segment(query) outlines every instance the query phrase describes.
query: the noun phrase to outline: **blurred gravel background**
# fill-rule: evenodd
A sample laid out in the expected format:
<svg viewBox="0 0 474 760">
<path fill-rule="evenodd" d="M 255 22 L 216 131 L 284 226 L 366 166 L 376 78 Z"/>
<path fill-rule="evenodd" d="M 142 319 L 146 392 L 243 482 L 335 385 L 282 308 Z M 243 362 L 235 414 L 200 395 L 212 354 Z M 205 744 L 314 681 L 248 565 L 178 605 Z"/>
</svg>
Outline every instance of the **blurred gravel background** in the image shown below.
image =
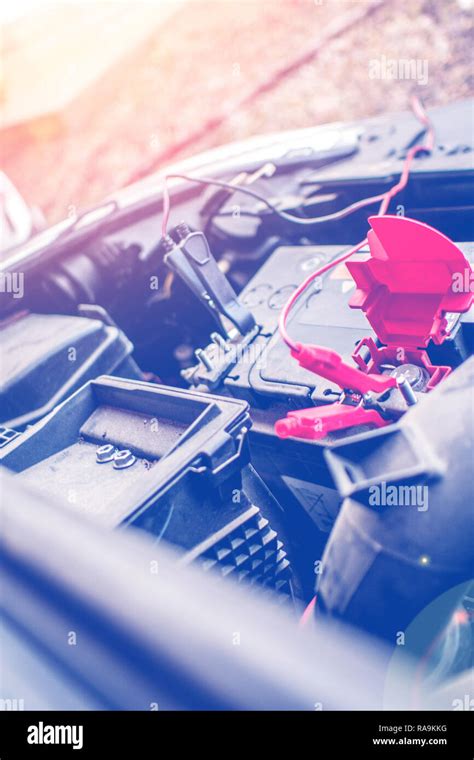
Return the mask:
<svg viewBox="0 0 474 760">
<path fill-rule="evenodd" d="M 77 99 L 62 116 L 60 127 L 43 125 L 11 130 L 5 136 L 2 166 L 29 202 L 41 207 L 49 222 L 59 221 L 74 210 L 100 201 L 103 197 L 124 184 L 135 168 L 151 160 L 164 148 L 194 130 L 206 118 L 239 101 L 252 88 L 317 41 L 329 23 L 365 0 L 189 0 L 137 51 L 123 60 Z M 240 110 L 232 118 L 179 157 L 231 141 L 266 132 L 314 125 L 337 120 L 348 120 L 407 108 L 409 94 L 415 90 L 429 107 L 473 94 L 472 39 L 472 13 L 469 0 L 388 0 L 369 19 L 333 41 L 318 56 L 250 106 Z M 425 86 L 414 81 L 391 81 L 369 78 L 369 61 L 384 56 L 388 59 L 415 59 L 427 62 L 428 80 Z"/>
</svg>

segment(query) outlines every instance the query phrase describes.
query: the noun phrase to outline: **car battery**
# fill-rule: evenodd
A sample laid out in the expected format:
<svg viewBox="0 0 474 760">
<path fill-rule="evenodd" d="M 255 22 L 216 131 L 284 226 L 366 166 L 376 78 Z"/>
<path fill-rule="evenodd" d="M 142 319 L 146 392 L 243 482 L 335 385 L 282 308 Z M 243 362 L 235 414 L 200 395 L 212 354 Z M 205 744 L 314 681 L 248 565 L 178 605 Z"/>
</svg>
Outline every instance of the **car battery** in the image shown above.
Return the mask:
<svg viewBox="0 0 474 760">
<path fill-rule="evenodd" d="M 3 427 L 3 442 L 18 431 L 35 422 L 87 381 L 105 373 L 137 379 L 141 378 L 141 372 L 131 356 L 133 345 L 115 325 L 106 323 L 102 320 L 76 316 L 36 314 L 22 312 L 0 324 L 0 422 Z"/>
<path fill-rule="evenodd" d="M 308 274 L 341 255 L 341 246 L 312 246 L 287 246 L 278 248 L 240 294 L 239 299 L 252 313 L 259 328 L 246 336 L 232 335 L 225 341 L 219 337 L 198 353 L 199 363 L 183 372 L 187 381 L 197 387 L 213 390 L 247 400 L 250 404 L 253 423 L 250 439 L 252 459 L 258 471 L 284 508 L 295 542 L 293 553 L 310 588 L 329 532 L 339 511 L 340 499 L 323 455 L 324 449 L 348 435 L 347 431 L 331 433 L 323 441 L 276 437 L 274 423 L 291 411 L 337 401 L 341 393 L 340 387 L 300 366 L 292 357 L 278 330 L 278 316 L 291 294 Z M 345 362 L 349 362 L 356 345 L 364 338 L 378 339 L 361 310 L 349 309 L 348 301 L 355 291 L 355 283 L 344 263 L 340 264 L 310 285 L 293 307 L 288 322 L 288 330 L 295 341 L 305 344 L 316 344 L 337 351 Z M 450 335 L 441 346 L 430 344 L 427 351 L 432 361 L 457 367 L 472 353 L 472 313 L 448 315 Z M 471 243 L 459 243 L 459 247 L 467 257 L 474 250 Z M 361 260 L 368 254 L 368 246 L 352 257 L 353 261 Z"/>
<path fill-rule="evenodd" d="M 133 526 L 179 547 L 184 553 L 184 561 L 199 561 L 239 580 L 248 579 L 280 592 L 287 598 L 291 593 L 290 566 L 283 545 L 267 517 L 278 511 L 278 506 L 249 464 L 247 437 L 250 422 L 247 402 L 146 383 L 104 376 L 86 384 L 45 418 L 20 435 L 2 450 L 0 462 L 15 472 L 22 481 L 60 501 L 68 508 L 110 529 Z"/>
</svg>

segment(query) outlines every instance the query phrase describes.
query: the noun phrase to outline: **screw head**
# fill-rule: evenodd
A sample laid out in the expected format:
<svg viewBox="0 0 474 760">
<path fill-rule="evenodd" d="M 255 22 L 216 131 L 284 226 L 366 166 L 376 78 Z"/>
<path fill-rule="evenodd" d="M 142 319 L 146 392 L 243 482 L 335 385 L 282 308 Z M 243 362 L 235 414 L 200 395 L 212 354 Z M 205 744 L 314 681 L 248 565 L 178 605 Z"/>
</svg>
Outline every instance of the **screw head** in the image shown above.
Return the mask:
<svg viewBox="0 0 474 760">
<path fill-rule="evenodd" d="M 124 450 L 120 450 L 116 452 L 113 458 L 113 465 L 115 469 L 123 469 L 127 468 L 131 466 L 136 462 L 136 458 L 129 449 Z"/>
<path fill-rule="evenodd" d="M 115 451 L 115 447 L 111 444 L 106 444 L 99 447 L 96 451 L 96 463 L 104 463 L 112 461 L 114 459 Z"/>
</svg>

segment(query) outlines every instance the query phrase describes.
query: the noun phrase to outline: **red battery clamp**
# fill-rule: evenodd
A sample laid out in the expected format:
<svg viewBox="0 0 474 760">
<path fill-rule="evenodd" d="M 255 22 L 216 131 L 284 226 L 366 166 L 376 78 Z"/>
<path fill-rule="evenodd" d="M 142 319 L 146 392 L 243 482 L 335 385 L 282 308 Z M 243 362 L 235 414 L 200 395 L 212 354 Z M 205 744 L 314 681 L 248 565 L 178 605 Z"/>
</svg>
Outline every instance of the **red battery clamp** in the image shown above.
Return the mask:
<svg viewBox="0 0 474 760">
<path fill-rule="evenodd" d="M 362 309 L 382 345 L 378 347 L 372 338 L 368 337 L 359 342 L 352 356 L 356 366 L 345 363 L 337 352 L 320 346 L 297 343 L 291 353 L 301 366 L 337 384 L 342 390 L 341 399 L 333 404 L 293 411 L 275 424 L 275 433 L 282 438 L 293 436 L 315 440 L 325 437 L 328 433 L 358 425 L 384 426 L 392 421 L 378 404 L 378 400 L 398 387 L 408 405 L 417 401 L 415 394 L 417 376 L 426 378 L 425 390 L 429 391 L 451 372 L 451 367 L 432 364 L 425 349 L 430 341 L 441 345 L 449 334 L 446 314 L 467 312 L 473 301 L 473 271 L 464 254 L 449 238 L 426 224 L 404 217 L 384 215 L 369 218 L 371 228 L 367 237 L 370 253 L 361 260 L 347 261 L 346 265 L 358 288 L 348 304 L 352 308 Z M 386 366 L 392 367 L 392 372 L 386 373 Z"/>
</svg>

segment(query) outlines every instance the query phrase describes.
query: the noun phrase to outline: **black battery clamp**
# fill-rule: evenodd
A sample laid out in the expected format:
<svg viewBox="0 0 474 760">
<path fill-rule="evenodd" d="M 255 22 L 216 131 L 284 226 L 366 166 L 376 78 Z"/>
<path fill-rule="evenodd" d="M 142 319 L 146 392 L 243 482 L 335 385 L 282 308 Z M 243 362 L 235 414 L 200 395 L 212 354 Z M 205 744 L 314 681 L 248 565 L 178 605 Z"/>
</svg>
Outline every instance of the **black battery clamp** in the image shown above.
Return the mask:
<svg viewBox="0 0 474 760">
<path fill-rule="evenodd" d="M 186 224 L 182 223 L 174 229 L 174 237 L 168 234 L 162 241 L 166 251 L 164 261 L 177 275 L 181 277 L 195 294 L 210 310 L 222 327 L 222 318 L 229 320 L 243 336 L 252 331 L 256 325 L 254 317 L 248 309 L 240 303 L 235 292 L 227 278 L 220 269 L 216 260 L 211 251 L 205 235 L 200 231 L 192 231 Z"/>
</svg>

